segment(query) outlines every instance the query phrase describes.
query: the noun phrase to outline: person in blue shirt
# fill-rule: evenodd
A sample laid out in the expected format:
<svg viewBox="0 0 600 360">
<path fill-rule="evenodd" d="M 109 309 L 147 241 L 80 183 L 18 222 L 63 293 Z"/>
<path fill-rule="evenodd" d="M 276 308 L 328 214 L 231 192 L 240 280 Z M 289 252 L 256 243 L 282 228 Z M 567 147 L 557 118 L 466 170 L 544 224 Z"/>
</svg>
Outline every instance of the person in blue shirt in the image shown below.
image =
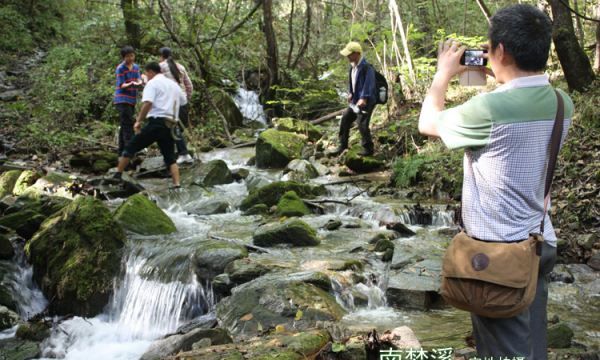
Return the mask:
<svg viewBox="0 0 600 360">
<path fill-rule="evenodd" d="M 120 127 L 118 145 L 118 153 L 120 157 L 126 145 L 134 135 L 133 131 L 135 107 L 137 101 L 138 87 L 142 85 L 141 75 L 138 65 L 134 63 L 135 59 L 135 50 L 130 46 L 124 46 L 121 50 L 121 56 L 123 61 L 116 67 L 116 87 L 114 95 L 114 104 L 119 114 L 120 122 Z"/>
<path fill-rule="evenodd" d="M 372 155 L 374 151 L 374 147 L 369 127 L 370 119 L 374 108 L 376 104 L 376 90 L 375 73 L 374 69 L 366 60 L 362 55 L 362 48 L 360 44 L 356 42 L 349 42 L 340 52 L 341 55 L 347 57 L 351 65 L 349 71 L 349 93 L 348 98 L 349 106 L 342 115 L 339 133 L 339 145 L 337 149 L 330 154 L 335 156 L 341 154 L 348 146 L 350 127 L 355 120 L 357 121 L 362 140 L 363 151 L 359 154 L 363 156 L 368 156 Z"/>
</svg>

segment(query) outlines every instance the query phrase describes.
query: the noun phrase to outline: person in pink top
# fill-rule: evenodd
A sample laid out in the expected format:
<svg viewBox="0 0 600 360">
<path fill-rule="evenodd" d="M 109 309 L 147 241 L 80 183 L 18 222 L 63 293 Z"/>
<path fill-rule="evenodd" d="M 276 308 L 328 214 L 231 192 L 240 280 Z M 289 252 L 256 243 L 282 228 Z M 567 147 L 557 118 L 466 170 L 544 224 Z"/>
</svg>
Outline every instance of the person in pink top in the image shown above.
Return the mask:
<svg viewBox="0 0 600 360">
<path fill-rule="evenodd" d="M 160 65 L 162 74 L 166 77 L 178 83 L 185 92 L 189 104 L 193 90 L 193 85 L 184 66 L 174 61 L 171 49 L 167 47 L 164 47 L 159 50 L 160 54 Z M 180 140 L 176 140 L 176 144 L 178 157 L 177 162 L 179 164 L 193 162 L 193 159 L 189 154 L 185 140 L 182 135 Z M 179 112 L 179 118 L 182 124 L 186 127 L 188 126 L 188 105 L 186 104 L 180 107 Z"/>
</svg>

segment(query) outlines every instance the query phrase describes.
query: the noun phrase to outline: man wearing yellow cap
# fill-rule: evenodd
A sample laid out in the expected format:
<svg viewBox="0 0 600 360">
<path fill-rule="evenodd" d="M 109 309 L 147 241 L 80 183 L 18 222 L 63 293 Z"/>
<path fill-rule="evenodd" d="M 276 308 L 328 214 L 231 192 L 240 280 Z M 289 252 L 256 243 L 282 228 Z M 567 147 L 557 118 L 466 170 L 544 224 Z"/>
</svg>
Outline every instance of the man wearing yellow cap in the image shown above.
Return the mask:
<svg viewBox="0 0 600 360">
<path fill-rule="evenodd" d="M 349 93 L 348 98 L 349 106 L 342 116 L 339 133 L 339 146 L 331 155 L 340 155 L 348 146 L 348 141 L 350 129 L 353 121 L 357 120 L 358 125 L 361 136 L 361 142 L 363 149 L 360 155 L 365 156 L 369 156 L 373 154 L 373 144 L 369 127 L 370 118 L 376 103 L 376 93 L 375 72 L 373 68 L 362 55 L 362 49 L 360 44 L 356 42 L 349 42 L 340 52 L 341 55 L 347 57 L 351 66 L 349 70 Z"/>
</svg>

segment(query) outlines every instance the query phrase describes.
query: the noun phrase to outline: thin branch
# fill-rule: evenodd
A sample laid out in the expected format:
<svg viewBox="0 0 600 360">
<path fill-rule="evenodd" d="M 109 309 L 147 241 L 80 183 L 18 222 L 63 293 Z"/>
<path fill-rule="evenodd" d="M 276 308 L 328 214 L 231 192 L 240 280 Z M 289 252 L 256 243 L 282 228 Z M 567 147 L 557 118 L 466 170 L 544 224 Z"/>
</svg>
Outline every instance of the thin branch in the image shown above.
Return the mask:
<svg viewBox="0 0 600 360">
<path fill-rule="evenodd" d="M 476 1 L 484 15 L 488 23 L 490 23 L 491 14 L 490 11 L 482 0 L 476 0 Z"/>
<path fill-rule="evenodd" d="M 235 32 L 240 28 L 251 18 L 261 5 L 263 5 L 263 0 L 258 0 L 255 5 L 247 15 L 239 22 L 226 32 L 221 35 L 214 36 L 210 38 L 200 39 L 199 42 L 211 42 L 221 38 L 227 37 Z"/>
<path fill-rule="evenodd" d="M 231 1 L 227 0 L 225 11 L 225 13 L 219 27 L 215 36 L 214 40 L 211 45 L 208 52 L 208 56 L 206 57 L 210 57 L 210 53 L 211 54 L 215 44 L 218 37 L 221 32 L 225 22 L 228 16 L 229 10 L 229 6 L 230 2 Z"/>
</svg>

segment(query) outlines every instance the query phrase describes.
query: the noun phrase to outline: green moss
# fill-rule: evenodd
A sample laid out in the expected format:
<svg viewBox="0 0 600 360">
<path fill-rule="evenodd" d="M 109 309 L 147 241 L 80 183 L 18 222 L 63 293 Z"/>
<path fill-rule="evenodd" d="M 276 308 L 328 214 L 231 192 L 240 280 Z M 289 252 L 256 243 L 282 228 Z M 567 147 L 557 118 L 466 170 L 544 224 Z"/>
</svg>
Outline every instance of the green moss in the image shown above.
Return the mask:
<svg viewBox="0 0 600 360">
<path fill-rule="evenodd" d="M 7 260 L 11 259 L 14 254 L 14 250 L 9 238 L 2 234 L 0 234 L 0 260 Z"/>
<path fill-rule="evenodd" d="M 388 239 L 381 239 L 376 243 L 374 251 L 379 252 L 383 252 L 389 249 L 394 249 L 394 245 L 393 242 Z"/>
<path fill-rule="evenodd" d="M 304 312 L 302 316 L 310 319 L 328 321 L 340 321 L 346 312 L 337 302 L 333 296 L 327 292 L 316 286 L 302 282 L 289 284 L 285 289 L 285 293 L 288 298 L 294 299 L 294 303 Z"/>
<path fill-rule="evenodd" d="M 281 216 L 290 217 L 301 216 L 310 214 L 311 212 L 299 196 L 293 191 L 288 191 L 282 196 L 277 205 L 277 215 Z"/>
<path fill-rule="evenodd" d="M 13 190 L 18 179 L 21 174 L 21 170 L 13 170 L 2 173 L 0 176 L 0 199 L 4 198 L 4 197 L 13 193 Z"/>
<path fill-rule="evenodd" d="M 26 170 L 22 172 L 17 180 L 13 189 L 13 194 L 18 196 L 24 194 L 26 189 L 30 186 L 34 184 L 41 176 L 41 174 L 35 171 L 31 170 Z"/>
<path fill-rule="evenodd" d="M 97 173 L 104 173 L 106 172 L 116 164 L 117 163 L 110 163 L 105 160 L 98 160 L 93 163 L 92 170 Z"/>
<path fill-rule="evenodd" d="M 227 165 L 223 160 L 217 159 L 201 165 L 198 168 L 198 172 L 195 179 L 192 181 L 196 184 L 207 186 L 213 186 L 221 184 L 228 184 L 234 182 L 233 177 L 231 172 Z"/>
<path fill-rule="evenodd" d="M 268 129 L 259 135 L 256 145 L 256 166 L 260 168 L 283 168 L 293 159 L 301 157 L 301 152 L 306 140 L 304 137 L 292 133 L 280 131 L 273 129 Z"/>
<path fill-rule="evenodd" d="M 256 231 L 253 237 L 254 244 L 261 246 L 273 246 L 277 244 L 290 244 L 293 246 L 315 246 L 320 244 L 320 241 L 317 236 L 316 231 L 303 221 L 296 219 L 291 219 L 281 224 L 275 224 L 263 226 Z"/>
<path fill-rule="evenodd" d="M 115 212 L 114 219 L 120 223 L 124 229 L 143 235 L 148 235 L 169 234 L 177 231 L 173 222 L 157 205 L 142 194 L 138 193 L 127 199 Z"/>
<path fill-rule="evenodd" d="M 294 191 L 299 196 L 303 198 L 312 198 L 325 193 L 325 188 L 321 186 L 314 187 L 306 184 L 302 184 L 295 182 L 289 181 L 287 182 L 275 182 L 262 187 L 250 193 L 242 202 L 240 206 L 240 210 L 246 210 L 257 204 L 264 204 L 270 207 L 278 203 L 282 195 L 289 191 Z"/>
<path fill-rule="evenodd" d="M 121 249 L 125 240 L 125 235 L 121 227 L 114 221 L 108 208 L 100 201 L 91 197 L 79 197 L 63 209 L 46 220 L 35 235 L 25 246 L 25 251 L 34 268 L 34 276 L 47 298 L 53 299 L 50 306 L 51 313 L 60 314 L 73 314 L 87 316 L 92 316 L 100 312 L 106 303 L 112 290 L 113 280 L 120 270 Z"/>
<path fill-rule="evenodd" d="M 343 271 L 345 270 L 362 271 L 364 270 L 364 264 L 359 260 L 354 259 L 352 260 L 346 260 L 340 270 Z"/>
<path fill-rule="evenodd" d="M 244 212 L 244 215 L 264 215 L 268 213 L 269 212 L 269 208 L 267 205 L 263 204 L 256 204 Z"/>
<path fill-rule="evenodd" d="M 573 331 L 567 324 L 563 323 L 559 323 L 548 327 L 547 338 L 548 336 L 548 347 L 553 348 L 567 348 L 571 346 L 571 342 L 574 335 Z"/>
<path fill-rule="evenodd" d="M 322 134 L 316 126 L 307 121 L 290 118 L 278 118 L 275 122 L 275 126 L 277 130 L 294 133 L 301 134 L 307 137 L 309 141 L 314 142 L 318 140 L 322 137 Z"/>
<path fill-rule="evenodd" d="M 20 339 L 41 342 L 46 338 L 50 336 L 50 330 L 48 326 L 42 321 L 38 321 L 40 322 L 27 323 L 19 325 L 16 331 L 16 337 Z"/>
<path fill-rule="evenodd" d="M 361 147 L 353 147 L 346 153 L 344 161 L 345 165 L 352 170 L 357 173 L 366 173 L 381 169 L 385 165 L 383 161 L 379 159 L 372 156 L 362 156 L 358 155 Z"/>
</svg>

